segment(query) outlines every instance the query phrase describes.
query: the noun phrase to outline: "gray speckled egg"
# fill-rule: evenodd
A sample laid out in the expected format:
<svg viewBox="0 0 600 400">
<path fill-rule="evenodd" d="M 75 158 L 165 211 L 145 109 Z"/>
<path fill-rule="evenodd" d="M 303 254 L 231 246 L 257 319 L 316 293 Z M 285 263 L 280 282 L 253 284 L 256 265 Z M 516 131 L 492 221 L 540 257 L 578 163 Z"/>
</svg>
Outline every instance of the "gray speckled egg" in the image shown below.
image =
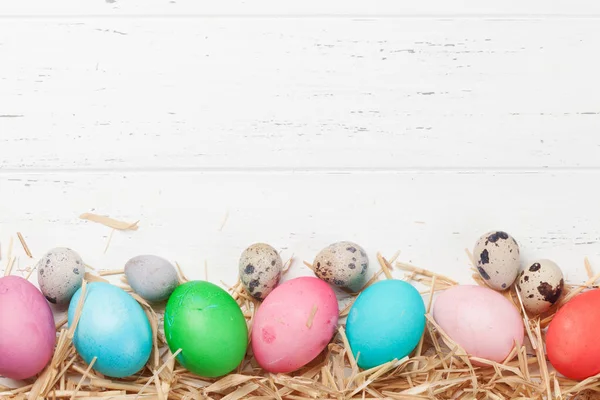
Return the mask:
<svg viewBox="0 0 600 400">
<path fill-rule="evenodd" d="M 82 285 L 83 279 L 85 272 L 85 266 L 80 256 L 74 251 L 68 248 L 54 248 L 47 252 L 37 263 L 38 283 L 43 294 L 50 303 L 62 306 L 69 303 L 73 295 Z"/>
<path fill-rule="evenodd" d="M 518 274 L 520 267 L 520 254 L 519 247 L 515 239 L 505 232 L 499 231 L 485 233 L 476 243 L 473 253 L 474 260 L 477 270 L 488 286 L 496 290 L 504 290 L 509 288 L 515 280 Z"/>
<path fill-rule="evenodd" d="M 346 288 L 355 291 L 359 290 L 366 282 L 366 273 L 369 263 L 367 255 L 363 248 L 353 242 L 345 241 L 341 241 L 330 245 L 319 252 L 316 257 L 313 263 L 313 268 L 315 273 L 318 277 L 335 286 Z"/>
<path fill-rule="evenodd" d="M 277 285 L 281 277 L 283 266 L 282 260 L 277 252 L 272 246 L 262 243 L 256 243 L 244 250 L 241 255 L 239 262 L 239 270 L 241 282 L 249 293 L 256 299 L 261 300 L 265 298 Z"/>
<path fill-rule="evenodd" d="M 167 299 L 179 284 L 179 281 L 176 269 L 170 262 L 160 257 L 153 255 L 141 255 L 132 258 L 125 264 L 124 271 L 128 282 L 132 289 L 144 299 L 151 302 L 159 302 Z"/>
<path fill-rule="evenodd" d="M 551 306 L 557 302 L 562 293 L 564 285 L 563 275 L 561 270 L 555 262 L 545 259 L 541 259 L 532 263 L 521 271 L 517 284 L 517 288 L 520 293 L 523 305 L 527 311 L 533 314 L 538 314 L 547 311 Z"/>
</svg>

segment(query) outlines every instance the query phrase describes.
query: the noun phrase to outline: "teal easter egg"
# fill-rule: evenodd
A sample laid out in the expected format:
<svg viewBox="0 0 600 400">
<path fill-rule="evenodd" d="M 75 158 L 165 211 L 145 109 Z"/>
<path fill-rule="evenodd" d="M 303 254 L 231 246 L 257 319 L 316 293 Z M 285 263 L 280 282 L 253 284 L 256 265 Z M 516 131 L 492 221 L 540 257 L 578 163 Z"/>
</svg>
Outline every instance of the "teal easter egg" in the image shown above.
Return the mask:
<svg viewBox="0 0 600 400">
<path fill-rule="evenodd" d="M 362 368 L 366 369 L 378 366 L 394 359 L 400 359 L 410 354 L 418 344 L 425 328 L 425 306 L 422 298 L 418 291 L 409 283 L 398 280 L 386 280 L 375 283 L 360 293 L 349 312 L 346 328 L 347 337 L 354 356 L 358 358 L 358 365 Z"/>
<path fill-rule="evenodd" d="M 127 377 L 136 373 L 142 369 L 149 359 L 152 347 L 152 333 L 149 321 L 143 309 L 135 299 L 123 290 L 111 284 L 100 282 L 92 282 L 87 285 L 84 303 L 79 321 L 75 331 L 73 340 L 75 348 L 85 362 L 89 364 L 97 356 L 93 369 L 107 376 L 117 378 Z M 68 320 L 69 328 L 73 323 L 76 310 L 81 294 L 80 288 L 71 299 L 68 311 Z"/>
</svg>

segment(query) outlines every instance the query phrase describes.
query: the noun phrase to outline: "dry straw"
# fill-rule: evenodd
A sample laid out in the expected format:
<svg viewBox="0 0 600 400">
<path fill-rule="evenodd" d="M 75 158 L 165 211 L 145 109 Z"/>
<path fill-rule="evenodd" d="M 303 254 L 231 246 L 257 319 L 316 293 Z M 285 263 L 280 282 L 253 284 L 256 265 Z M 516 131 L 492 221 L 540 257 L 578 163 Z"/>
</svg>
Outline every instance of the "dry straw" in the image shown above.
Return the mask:
<svg viewBox="0 0 600 400">
<path fill-rule="evenodd" d="M 558 306 L 539 317 L 528 318 L 515 291 L 508 291 L 504 294 L 521 312 L 527 327 L 528 339 L 523 346 L 514 348 L 510 356 L 502 363 L 468 357 L 463 349 L 444 333 L 429 313 L 434 293 L 458 284 L 451 278 L 401 262 L 395 262 L 397 255 L 390 260 L 378 255 L 381 268 L 365 286 L 371 285 L 382 277 L 391 278 L 394 267 L 404 273 L 406 280 L 426 286 L 427 320 L 425 332 L 420 343 L 410 357 L 392 361 L 375 368 L 361 371 L 346 339 L 342 317 L 337 335 L 322 353 L 310 364 L 293 374 L 271 374 L 260 369 L 250 350 L 237 370 L 219 379 L 200 378 L 176 364 L 175 357 L 180 350 L 173 354 L 168 350 L 162 329 L 162 314 L 132 292 L 129 286 L 124 286 L 142 306 L 150 321 L 153 335 L 153 352 L 145 368 L 135 376 L 125 379 L 109 379 L 96 372 L 79 357 L 72 344 L 73 335 L 85 297 L 85 284 L 74 322 L 68 329 L 64 319 L 56 324 L 58 338 L 55 353 L 49 365 L 37 378 L 16 389 L 0 386 L 0 399 L 110 399 L 114 400 L 141 399 L 274 400 L 343 399 L 588 399 L 600 397 L 600 376 L 592 377 L 582 382 L 576 382 L 558 376 L 549 366 L 544 353 L 544 328 L 551 320 Z M 251 331 L 252 320 L 260 304 L 245 292 L 239 280 L 229 291 L 242 309 Z M 590 279 L 581 286 L 566 286 L 564 299 L 568 299 L 589 287 L 593 287 L 599 277 L 591 272 L 591 267 L 586 259 L 585 265 Z M 86 282 L 105 281 L 100 276 L 86 273 Z M 353 294 L 348 305 L 340 311 L 340 317 L 345 316 L 357 294 Z M 123 271 L 108 271 L 99 275 L 119 274 Z M 484 285 L 478 275 L 474 274 L 475 282 Z M 179 268 L 181 282 L 187 280 Z"/>
<path fill-rule="evenodd" d="M 108 227 L 118 230 L 137 230 L 139 221 L 132 223 L 117 220 L 106 216 L 89 213 L 85 213 L 80 215 L 80 219 L 88 220 L 94 222 L 99 223 Z"/>
</svg>

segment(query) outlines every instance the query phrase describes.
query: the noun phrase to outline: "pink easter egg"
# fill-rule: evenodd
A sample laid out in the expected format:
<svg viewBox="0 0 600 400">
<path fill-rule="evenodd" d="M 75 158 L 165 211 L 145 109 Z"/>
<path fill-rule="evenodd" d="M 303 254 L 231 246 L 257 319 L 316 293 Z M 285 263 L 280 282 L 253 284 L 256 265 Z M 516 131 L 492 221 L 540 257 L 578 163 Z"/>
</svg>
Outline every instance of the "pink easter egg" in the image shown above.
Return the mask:
<svg viewBox="0 0 600 400">
<path fill-rule="evenodd" d="M 317 357 L 329 343 L 336 330 L 339 315 L 337 299 L 333 290 L 328 284 L 321 280 L 313 277 L 302 277 L 290 280 L 278 286 L 268 295 L 259 308 L 255 316 L 252 331 L 252 348 L 257 361 L 263 369 L 273 373 L 286 373 L 299 369 Z"/>
<path fill-rule="evenodd" d="M 460 285 L 448 289 L 436 298 L 433 310 L 433 316 L 436 322 L 452 340 L 462 347 L 469 355 L 501 363 L 509 354 L 517 342 L 519 346 L 523 343 L 524 333 L 524 326 L 523 321 L 516 307 L 501 294 L 489 288 L 472 285 Z M 485 365 L 481 363 L 474 363 L 478 365 Z"/>
<path fill-rule="evenodd" d="M 56 337 L 56 331 L 52 312 L 46 300 L 40 291 L 32 284 L 23 278 L 15 276 L 0 277 L 0 376 L 18 380 L 32 377 L 41 372 L 50 360 L 53 354 Z"/>
</svg>

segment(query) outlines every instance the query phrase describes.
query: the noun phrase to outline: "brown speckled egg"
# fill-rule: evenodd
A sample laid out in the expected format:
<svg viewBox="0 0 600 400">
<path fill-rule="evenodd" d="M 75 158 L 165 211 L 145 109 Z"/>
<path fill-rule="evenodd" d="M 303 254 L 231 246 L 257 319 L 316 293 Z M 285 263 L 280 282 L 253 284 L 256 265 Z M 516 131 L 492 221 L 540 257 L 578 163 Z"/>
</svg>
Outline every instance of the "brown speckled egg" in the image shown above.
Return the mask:
<svg viewBox="0 0 600 400">
<path fill-rule="evenodd" d="M 239 270 L 241 282 L 249 293 L 256 299 L 261 300 L 265 298 L 277 285 L 281 277 L 283 266 L 282 260 L 278 253 L 272 246 L 262 243 L 256 243 L 244 250 L 240 258 L 239 265 Z"/>
<path fill-rule="evenodd" d="M 563 275 L 561 270 L 555 262 L 545 259 L 541 259 L 532 263 L 521 271 L 517 284 L 517 288 L 520 293 L 523 305 L 527 311 L 533 314 L 538 314 L 547 311 L 551 306 L 557 302 L 562 293 L 564 285 Z"/>
<path fill-rule="evenodd" d="M 80 256 L 74 251 L 68 248 L 54 248 L 45 254 L 37 263 L 38 281 L 40 289 L 48 301 L 48 302 L 62 306 L 69 303 L 73 295 L 82 285 L 83 279 L 85 272 L 85 266 Z"/>
<path fill-rule="evenodd" d="M 346 241 L 342 241 L 330 245 L 319 252 L 316 257 L 313 263 L 313 268 L 316 276 L 333 285 L 356 291 L 362 287 L 366 281 L 366 272 L 368 268 L 368 258 L 366 252 L 358 245 L 354 243 Z"/>
<path fill-rule="evenodd" d="M 515 239 L 505 232 L 499 231 L 493 231 L 485 234 L 478 240 L 474 248 L 473 254 L 475 265 L 480 275 L 491 288 L 502 291 L 509 288 L 515 280 L 518 274 L 520 267 L 520 254 L 519 247 Z"/>
</svg>

